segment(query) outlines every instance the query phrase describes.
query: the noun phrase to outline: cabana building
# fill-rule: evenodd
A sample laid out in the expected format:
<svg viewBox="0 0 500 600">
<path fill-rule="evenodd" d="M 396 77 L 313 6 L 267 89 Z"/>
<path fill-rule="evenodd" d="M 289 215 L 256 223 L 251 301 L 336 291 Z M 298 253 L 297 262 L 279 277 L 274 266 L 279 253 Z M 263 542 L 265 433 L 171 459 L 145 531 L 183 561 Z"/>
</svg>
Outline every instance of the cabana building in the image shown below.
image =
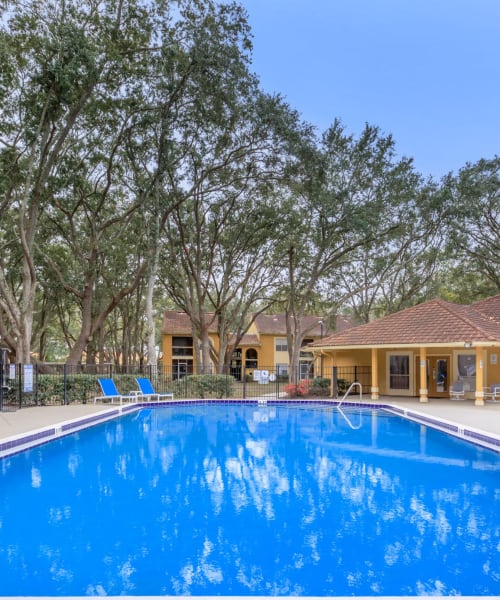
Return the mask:
<svg viewBox="0 0 500 600">
<path fill-rule="evenodd" d="M 485 401 L 500 401 L 500 294 L 467 306 L 437 299 L 426 302 L 379 319 L 329 336 L 310 344 L 316 364 L 322 363 L 325 375 L 333 378 L 334 368 L 362 368 L 368 373 L 369 389 L 372 400 L 378 400 L 380 396 L 418 397 L 421 403 L 437 398 L 473 399 L 477 405 L 483 405 Z"/>
</svg>

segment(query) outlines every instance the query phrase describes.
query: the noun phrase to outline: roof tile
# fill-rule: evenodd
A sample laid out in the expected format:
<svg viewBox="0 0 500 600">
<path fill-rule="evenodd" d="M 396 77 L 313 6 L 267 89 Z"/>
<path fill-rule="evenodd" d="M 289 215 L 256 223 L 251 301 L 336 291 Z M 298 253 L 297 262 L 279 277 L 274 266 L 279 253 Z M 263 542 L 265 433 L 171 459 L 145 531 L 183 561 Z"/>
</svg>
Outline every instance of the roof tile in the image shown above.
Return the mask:
<svg viewBox="0 0 500 600">
<path fill-rule="evenodd" d="M 444 301 L 439 299 L 432 300 L 384 317 L 375 321 L 334 334 L 310 345 L 314 346 L 393 345 L 459 343 L 467 341 L 476 342 L 500 342 L 500 295 L 466 306 Z"/>
</svg>

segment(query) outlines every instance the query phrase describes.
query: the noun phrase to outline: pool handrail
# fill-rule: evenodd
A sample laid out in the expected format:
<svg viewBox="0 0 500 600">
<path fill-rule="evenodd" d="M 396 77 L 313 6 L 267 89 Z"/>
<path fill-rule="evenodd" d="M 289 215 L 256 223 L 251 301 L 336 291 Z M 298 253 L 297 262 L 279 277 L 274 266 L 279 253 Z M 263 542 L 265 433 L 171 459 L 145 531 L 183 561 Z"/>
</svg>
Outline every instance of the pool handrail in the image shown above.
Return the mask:
<svg viewBox="0 0 500 600">
<path fill-rule="evenodd" d="M 359 386 L 359 399 L 362 400 L 362 386 L 359 382 L 355 381 L 350 384 L 350 385 L 344 395 L 339 401 L 337 405 L 339 408 L 353 388 L 355 386 Z"/>
</svg>

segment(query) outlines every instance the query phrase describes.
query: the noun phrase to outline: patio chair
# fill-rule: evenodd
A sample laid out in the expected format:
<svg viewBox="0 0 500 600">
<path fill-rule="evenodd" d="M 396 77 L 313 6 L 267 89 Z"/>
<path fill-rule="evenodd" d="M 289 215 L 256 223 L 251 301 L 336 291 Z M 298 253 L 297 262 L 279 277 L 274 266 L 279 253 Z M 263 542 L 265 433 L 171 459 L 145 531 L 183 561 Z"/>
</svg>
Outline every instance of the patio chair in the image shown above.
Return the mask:
<svg viewBox="0 0 500 600">
<path fill-rule="evenodd" d="M 141 377 L 137 377 L 136 381 L 139 387 L 139 392 L 134 392 L 137 396 L 141 396 L 151 398 L 156 397 L 157 401 L 159 402 L 161 398 L 167 398 L 173 401 L 174 394 L 170 392 L 160 393 L 155 391 L 151 382 L 149 378 Z"/>
<path fill-rule="evenodd" d="M 455 400 L 464 400 L 465 398 L 465 391 L 464 384 L 461 380 L 454 382 L 450 387 L 450 399 Z"/>
<path fill-rule="evenodd" d="M 103 396 L 96 396 L 94 399 L 94 405 L 97 400 L 109 401 L 113 404 L 115 399 L 119 400 L 120 404 L 122 404 L 123 400 L 127 400 L 132 401 L 136 400 L 136 396 L 132 395 L 127 395 L 121 394 L 118 390 L 114 381 L 110 378 L 98 378 L 98 382 L 101 388 Z"/>
<path fill-rule="evenodd" d="M 483 396 L 486 402 L 500 402 L 500 383 L 495 383 L 490 386 L 483 389 Z"/>
</svg>

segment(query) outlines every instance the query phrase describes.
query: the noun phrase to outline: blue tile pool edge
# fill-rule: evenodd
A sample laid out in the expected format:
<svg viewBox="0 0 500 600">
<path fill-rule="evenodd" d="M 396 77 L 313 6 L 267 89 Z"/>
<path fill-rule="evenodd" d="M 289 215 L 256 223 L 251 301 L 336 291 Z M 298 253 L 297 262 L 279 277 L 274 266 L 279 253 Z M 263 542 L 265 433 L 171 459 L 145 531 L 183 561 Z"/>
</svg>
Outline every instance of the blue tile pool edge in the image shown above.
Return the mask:
<svg viewBox="0 0 500 600">
<path fill-rule="evenodd" d="M 105 411 L 65 421 L 0 440 L 0 459 L 18 453 L 35 446 L 43 444 L 78 431 L 144 408 L 196 404 L 217 404 L 222 400 L 212 399 L 191 399 L 177 401 L 141 402 L 120 405 Z M 240 404 L 273 405 L 284 404 L 294 405 L 321 404 L 335 407 L 339 405 L 352 408 L 375 409 L 382 409 L 399 416 L 434 428 L 459 438 L 494 451 L 500 452 L 500 437 L 475 428 L 398 406 L 384 403 L 356 402 L 352 401 L 340 403 L 334 400 L 299 400 L 293 399 L 269 400 L 265 403 L 252 399 L 232 399 L 222 401 Z"/>
<path fill-rule="evenodd" d="M 431 416 L 415 411 L 393 405 L 386 405 L 379 408 L 384 408 L 390 412 L 411 420 L 434 428 L 464 440 L 500 453 L 500 436 L 493 434 L 455 422 Z"/>
</svg>

